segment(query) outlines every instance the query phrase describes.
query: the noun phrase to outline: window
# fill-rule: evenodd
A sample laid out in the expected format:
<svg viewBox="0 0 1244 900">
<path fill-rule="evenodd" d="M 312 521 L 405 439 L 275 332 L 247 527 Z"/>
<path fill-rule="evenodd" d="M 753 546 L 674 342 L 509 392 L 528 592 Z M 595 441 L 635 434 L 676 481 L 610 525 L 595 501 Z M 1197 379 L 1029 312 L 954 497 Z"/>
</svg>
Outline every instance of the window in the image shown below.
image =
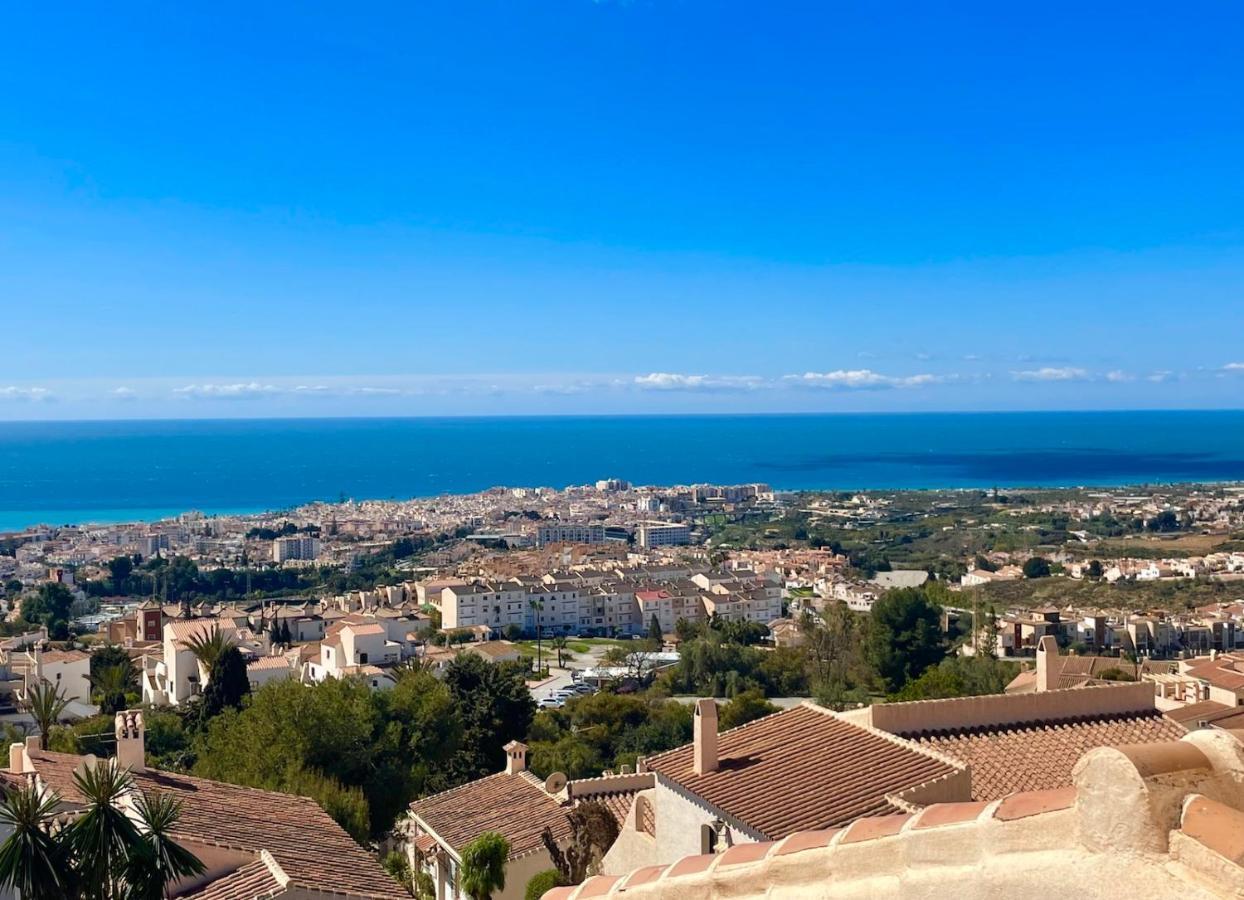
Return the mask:
<svg viewBox="0 0 1244 900">
<path fill-rule="evenodd" d="M 701 854 L 711 854 L 715 852 L 718 837 L 717 832 L 712 823 L 706 823 L 701 826 Z"/>
<path fill-rule="evenodd" d="M 360 653 L 359 655 L 360 659 L 359 660 L 360 664 L 366 664 L 368 661 L 368 653 Z"/>
</svg>

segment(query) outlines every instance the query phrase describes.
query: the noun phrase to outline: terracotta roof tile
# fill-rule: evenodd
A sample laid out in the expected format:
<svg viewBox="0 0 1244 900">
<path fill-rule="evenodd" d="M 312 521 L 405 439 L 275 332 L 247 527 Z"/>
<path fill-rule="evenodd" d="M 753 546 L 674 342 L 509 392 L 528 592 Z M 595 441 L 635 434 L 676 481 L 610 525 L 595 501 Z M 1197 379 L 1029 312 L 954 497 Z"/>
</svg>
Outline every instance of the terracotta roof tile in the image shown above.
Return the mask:
<svg viewBox="0 0 1244 900">
<path fill-rule="evenodd" d="M 294 885 L 347 892 L 353 897 L 397 899 L 407 895 L 383 871 L 374 856 L 361 847 L 312 799 L 150 769 L 133 776 L 140 790 L 170 793 L 183 802 L 182 814 L 175 834 L 185 839 L 257 854 L 266 849 Z M 71 804 L 85 801 L 73 782 L 73 772 L 84 760 L 78 755 L 32 750 L 31 758 L 40 777 Z"/>
<path fill-rule="evenodd" d="M 504 835 L 510 843 L 510 859 L 522 856 L 543 847 L 541 835 L 547 825 L 558 839 L 569 837 L 570 828 L 565 809 L 532 779 L 501 772 L 414 802 L 409 809 L 457 853 L 484 831 L 495 831 Z"/>
<path fill-rule="evenodd" d="M 885 796 L 955 771 L 949 764 L 828 713 L 802 705 L 719 734 L 719 770 L 696 776 L 692 769 L 693 746 L 689 744 L 644 761 L 647 768 L 675 782 L 769 838 L 779 839 L 797 831 L 843 826 L 861 817 L 896 812 Z"/>
<path fill-rule="evenodd" d="M 886 816 L 868 817 L 860 819 L 850 825 L 843 836 L 840 843 L 847 844 L 891 836 L 898 834 L 912 817 L 910 814 L 895 814 Z"/>
<path fill-rule="evenodd" d="M 781 856 L 806 850 L 827 847 L 842 829 L 833 828 L 821 830 L 796 832 L 785 839 L 774 855 Z"/>
<path fill-rule="evenodd" d="M 213 881 L 202 889 L 184 896 L 185 900 L 260 900 L 277 896 L 284 891 L 284 887 L 262 859 L 256 859 L 234 871 Z"/>
<path fill-rule="evenodd" d="M 717 865 L 717 869 L 756 861 L 765 857 L 775 846 L 775 842 L 760 842 L 758 843 L 743 843 L 732 846 L 720 854 L 720 859 Z"/>
<path fill-rule="evenodd" d="M 962 823 L 975 820 L 989 806 L 988 802 L 955 802 L 934 804 L 925 808 L 921 813 L 913 828 L 917 830 L 945 825 Z"/>
<path fill-rule="evenodd" d="M 1237 865 L 1244 865 L 1244 813 L 1201 795 L 1194 795 L 1187 800 L 1182 813 L 1181 832 Z"/>
<path fill-rule="evenodd" d="M 948 731 L 904 735 L 971 767 L 972 777 L 972 799 L 980 801 L 994 800 L 1016 792 L 1062 787 L 1070 784 L 1072 769 L 1080 757 L 1089 750 L 1104 746 L 1176 740 L 1186 733 L 1184 727 L 1155 712 L 1072 720 L 1032 722 Z"/>
<path fill-rule="evenodd" d="M 1023 792 L 1009 796 L 1002 801 L 994 812 L 994 817 L 1003 821 L 1010 821 L 1057 810 L 1069 808 L 1075 803 L 1076 793 L 1074 786 L 1069 786 L 1039 791 Z"/>
<path fill-rule="evenodd" d="M 621 880 L 622 876 L 610 875 L 596 875 L 585 881 L 578 891 L 577 897 L 582 900 L 607 894 L 614 885 Z"/>
</svg>

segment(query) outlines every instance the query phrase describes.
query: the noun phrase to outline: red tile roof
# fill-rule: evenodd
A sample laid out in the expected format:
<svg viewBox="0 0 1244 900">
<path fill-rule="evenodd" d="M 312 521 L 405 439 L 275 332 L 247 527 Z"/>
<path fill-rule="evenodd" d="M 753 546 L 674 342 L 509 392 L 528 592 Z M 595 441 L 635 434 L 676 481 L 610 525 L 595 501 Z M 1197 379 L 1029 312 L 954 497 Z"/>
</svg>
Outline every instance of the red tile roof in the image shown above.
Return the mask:
<svg viewBox="0 0 1244 900">
<path fill-rule="evenodd" d="M 693 745 L 687 745 L 644 761 L 647 768 L 691 792 L 766 837 L 777 839 L 798 831 L 842 826 L 864 816 L 898 812 L 886 799 L 886 795 L 956 772 L 954 765 L 822 710 L 801 706 L 765 717 L 718 735 L 719 770 L 698 776 L 692 770 Z"/>
<path fill-rule="evenodd" d="M 1176 740 L 1186 733 L 1184 727 L 1156 712 L 1152 712 L 1060 721 L 1044 721 L 904 735 L 971 767 L 972 800 L 994 800 L 1018 791 L 1031 791 L 1063 787 L 1071 784 L 1071 772 L 1077 760 L 1090 749 L 1106 746 Z"/>
<path fill-rule="evenodd" d="M 182 813 L 175 834 L 182 839 L 258 854 L 265 849 L 296 886 L 380 900 L 396 900 L 408 895 L 385 873 L 374 856 L 361 847 L 312 799 L 150 769 L 133 775 L 139 790 L 171 793 L 183 802 Z M 29 753 L 39 777 L 71 804 L 85 801 L 73 782 L 73 772 L 85 759 L 76 755 L 34 750 Z"/>
<path fill-rule="evenodd" d="M 509 840 L 511 860 L 543 848 L 542 833 L 548 826 L 559 841 L 570 837 L 570 828 L 565 809 L 554 797 L 546 793 L 535 778 L 526 773 L 510 774 L 501 772 L 414 802 L 409 810 L 455 852 L 459 852 L 482 833 L 489 831 L 499 832 Z"/>
</svg>

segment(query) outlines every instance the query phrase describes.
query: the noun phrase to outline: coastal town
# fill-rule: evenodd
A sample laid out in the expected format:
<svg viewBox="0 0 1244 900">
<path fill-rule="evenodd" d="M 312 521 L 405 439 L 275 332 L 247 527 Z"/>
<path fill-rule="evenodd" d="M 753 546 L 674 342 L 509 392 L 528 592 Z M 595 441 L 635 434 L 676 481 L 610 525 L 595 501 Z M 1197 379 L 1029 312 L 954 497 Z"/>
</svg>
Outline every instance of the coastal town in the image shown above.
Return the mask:
<svg viewBox="0 0 1244 900">
<path fill-rule="evenodd" d="M 1244 52 L 1244 5 L 1228 3 L 965 4 L 605 0 L 103 4 L 5 4 L 0 22 L 0 695 L 0 900 L 1244 900 Z"/>
<path fill-rule="evenodd" d="M 262 700 L 318 698 L 335 684 L 356 685 L 382 706 L 416 688 L 430 695 L 469 679 L 500 679 L 522 694 L 512 726 L 481 732 L 477 766 L 449 778 L 421 776 L 404 808 L 360 825 L 314 790 L 319 819 L 294 813 L 288 836 L 257 825 L 215 880 L 185 880 L 177 896 L 231 896 L 232 884 L 304 883 L 307 889 L 367 898 L 410 890 L 429 900 L 459 900 L 468 848 L 499 835 L 506 847 L 504 900 L 524 896 L 532 884 L 578 897 L 642 881 L 711 874 L 728 865 L 763 866 L 790 847 L 834 853 L 838 843 L 906 834 L 952 813 L 978 829 L 1011 805 L 1079 796 L 1084 752 L 1124 744 L 1211 748 L 1224 759 L 1244 759 L 1225 736 L 1244 721 L 1244 489 L 1230 484 L 1096 490 L 825 494 L 776 492 L 764 484 L 655 487 L 607 479 L 569 489 L 514 488 L 406 501 L 317 503 L 263 515 L 183 515 L 157 522 L 35 528 L 0 536 L 0 567 L 8 608 L 0 654 L 0 715 L 15 740 L 8 771 L 72 795 L 73 750 L 95 747 L 127 763 L 139 782 L 162 770 L 226 776 L 187 803 L 202 804 L 216 791 L 260 812 L 288 782 L 209 765 L 205 742 L 226 739 L 229 708 L 253 714 Z M 279 846 L 313 821 L 318 840 L 355 848 L 362 886 L 280 857 Z M 625 699 L 641 731 L 664 721 L 669 736 L 614 740 L 571 735 Z M 897 660 L 871 656 L 875 639 L 895 616 L 928 618 L 923 644 L 896 630 L 884 640 Z M 923 541 L 944 541 L 948 532 L 961 542 L 960 556 L 917 569 Z M 153 754 L 143 743 L 151 728 L 176 729 L 178 752 Z M 813 796 L 793 787 L 807 770 L 826 774 Z M 1097 850 L 1076 845 L 1089 867 Z M 1071 808 L 1064 798 L 1041 815 Z"/>
</svg>

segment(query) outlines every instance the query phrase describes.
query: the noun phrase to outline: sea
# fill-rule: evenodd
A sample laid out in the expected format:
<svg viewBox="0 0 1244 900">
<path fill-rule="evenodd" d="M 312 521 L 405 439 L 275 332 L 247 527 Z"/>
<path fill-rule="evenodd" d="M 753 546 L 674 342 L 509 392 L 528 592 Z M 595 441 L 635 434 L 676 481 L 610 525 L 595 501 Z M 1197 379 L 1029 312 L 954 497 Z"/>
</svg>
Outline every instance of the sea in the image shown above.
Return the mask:
<svg viewBox="0 0 1244 900">
<path fill-rule="evenodd" d="M 906 489 L 1121 485 L 1143 483 L 1244 480 L 1244 411 L 1071 412 L 758 415 L 119 421 L 0 423 L 0 533 L 32 526 L 153 520 L 191 510 L 214 514 L 284 509 L 315 500 L 407 498 L 479 491 L 496 485 L 561 487 L 617 477 L 637 484 L 736 483 L 765 482 L 777 489 Z"/>
</svg>

